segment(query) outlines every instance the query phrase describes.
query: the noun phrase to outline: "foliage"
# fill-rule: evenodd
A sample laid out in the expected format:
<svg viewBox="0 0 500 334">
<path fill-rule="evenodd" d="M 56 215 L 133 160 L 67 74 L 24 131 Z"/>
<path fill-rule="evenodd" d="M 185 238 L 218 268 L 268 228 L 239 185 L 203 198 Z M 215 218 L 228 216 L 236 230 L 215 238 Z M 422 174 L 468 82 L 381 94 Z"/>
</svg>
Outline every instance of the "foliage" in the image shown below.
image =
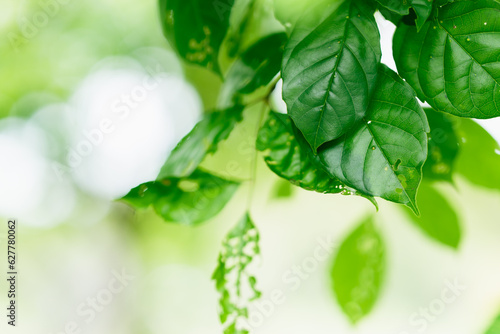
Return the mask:
<svg viewBox="0 0 500 334">
<path fill-rule="evenodd" d="M 139 208 L 152 206 L 165 220 L 194 225 L 213 217 L 230 198 L 238 184 L 200 170 L 199 166 L 207 155 L 215 153 L 220 142 L 227 139 L 238 122 L 245 122 L 242 111 L 258 102 L 265 106 L 255 146 L 272 172 L 296 186 L 321 193 L 363 196 L 376 204 L 374 196 L 403 205 L 409 220 L 431 238 L 456 250 L 461 240 L 460 217 L 437 183 L 453 183 L 457 174 L 480 186 L 500 190 L 500 158 L 497 143 L 477 123 L 462 117 L 489 118 L 500 116 L 500 4 L 494 0 L 415 0 L 403 1 L 377 0 L 317 0 L 304 11 L 293 9 L 290 16 L 278 15 L 282 22 L 275 18 L 271 0 L 217 0 L 213 2 L 198 0 L 160 0 L 160 16 L 167 39 L 185 62 L 212 70 L 222 81 L 217 110 L 208 113 L 178 145 L 167 159 L 156 181 L 146 183 L 132 190 L 124 199 Z M 334 261 L 332 272 L 333 290 L 341 307 L 354 324 L 372 309 L 382 288 L 386 261 L 382 238 L 371 216 L 345 239 Z M 221 318 L 226 334 L 249 332 L 239 321 L 247 316 L 246 297 L 241 293 L 243 276 L 256 297 L 255 278 L 246 273 L 247 266 L 258 251 L 258 235 L 248 213 L 226 237 L 214 277 L 220 294 Z M 378 9 L 386 19 L 397 25 L 393 43 L 393 52 L 398 74 L 381 63 L 380 36 L 374 15 Z M 269 98 L 281 75 L 283 82 L 283 99 L 287 106 L 287 115 L 275 112 Z M 195 195 L 206 188 L 212 196 L 201 200 Z M 195 185 L 190 191 L 182 186 L 185 182 Z M 423 109 L 419 101 L 428 103 L 432 108 Z M 253 252 L 244 251 L 250 242 Z"/>
</svg>

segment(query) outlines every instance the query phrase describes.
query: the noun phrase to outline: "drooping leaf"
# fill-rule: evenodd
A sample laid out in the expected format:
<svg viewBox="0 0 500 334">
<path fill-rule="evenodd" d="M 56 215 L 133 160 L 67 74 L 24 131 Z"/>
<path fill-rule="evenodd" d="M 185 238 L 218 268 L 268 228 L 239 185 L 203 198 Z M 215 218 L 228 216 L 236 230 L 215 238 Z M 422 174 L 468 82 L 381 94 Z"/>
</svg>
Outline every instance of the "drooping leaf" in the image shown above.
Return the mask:
<svg viewBox="0 0 500 334">
<path fill-rule="evenodd" d="M 344 1 L 332 1 L 313 8 L 298 21 L 285 48 L 282 68 L 283 86 L 283 97 L 288 107 L 288 112 L 314 151 L 322 144 L 340 137 L 365 115 L 371 93 L 376 82 L 378 64 L 381 57 L 379 32 L 373 14 L 374 8 L 369 7 L 364 1 L 346 0 Z"/>
<path fill-rule="evenodd" d="M 156 180 L 161 180 L 171 177 L 182 177 L 189 176 L 198 166 L 207 154 L 214 153 L 219 143 L 227 138 L 235 126 L 242 118 L 243 106 L 237 105 L 221 111 L 215 111 L 205 115 L 203 119 L 182 139 L 171 153 L 162 168 Z"/>
<path fill-rule="evenodd" d="M 432 180 L 452 181 L 452 174 L 455 160 L 459 151 L 459 140 L 455 133 L 453 122 L 447 114 L 437 112 L 430 108 L 426 108 L 425 110 L 431 131 L 429 135 L 428 148 L 428 156 L 423 168 L 423 175 L 425 179 Z"/>
<path fill-rule="evenodd" d="M 417 214 L 416 194 L 421 178 L 422 167 L 427 157 L 427 133 L 429 129 L 425 114 L 416 99 L 410 86 L 384 65 L 380 65 L 377 87 L 373 94 L 365 119 L 339 139 L 327 144 L 318 152 L 325 169 L 329 174 L 338 178 L 347 185 L 367 195 L 378 196 L 391 201 L 409 206 Z"/>
<path fill-rule="evenodd" d="M 394 57 L 399 73 L 416 91 L 420 99 L 427 102 L 435 109 L 463 117 L 486 118 L 500 116 L 500 3 L 493 0 L 480 0 L 478 1 L 457 1 L 437 9 L 438 15 L 424 25 L 419 33 L 415 27 L 401 24 L 396 31 L 393 45 Z"/>
<path fill-rule="evenodd" d="M 264 152 L 264 159 L 269 168 L 277 175 L 287 180 L 293 184 L 307 190 L 323 193 L 339 193 L 345 195 L 356 195 L 364 197 L 374 204 L 378 209 L 378 206 L 374 198 L 359 192 L 347 186 L 337 178 L 328 175 L 323 169 L 317 155 L 314 155 L 310 147 L 301 133 L 293 124 L 288 115 L 275 112 L 271 112 L 266 122 L 259 131 L 256 146 L 258 150 Z"/>
<path fill-rule="evenodd" d="M 197 225 L 213 217 L 220 212 L 238 188 L 238 183 L 223 179 L 216 176 L 200 170 L 195 170 L 190 176 L 181 178 L 166 178 L 161 180 L 144 183 L 131 190 L 123 199 L 136 208 L 141 209 L 153 206 L 154 210 L 166 221 L 187 225 Z"/>
<path fill-rule="evenodd" d="M 455 164 L 455 171 L 463 176 L 474 184 L 484 187 L 492 189 L 500 190 L 500 147 L 496 140 L 485 130 L 477 123 L 468 119 L 458 119 L 456 123 L 457 134 L 460 138 L 460 151 Z"/>
<path fill-rule="evenodd" d="M 420 216 L 418 217 L 408 210 L 407 211 L 409 219 L 427 235 L 433 239 L 443 244 L 451 247 L 457 250 L 461 237 L 461 231 L 458 217 L 456 212 L 442 195 L 428 183 L 424 182 L 420 186 L 417 198 L 420 211 Z"/>
<path fill-rule="evenodd" d="M 489 328 L 484 334 L 500 334 L 500 315 L 498 315 Z"/>
<path fill-rule="evenodd" d="M 416 15 L 415 23 L 418 31 L 423 25 L 429 17 L 431 13 L 433 6 L 433 0 L 410 0 L 406 1 L 398 0 L 376 0 L 383 8 L 401 16 L 408 15 L 410 12 L 410 8 L 414 8 L 413 9 Z"/>
<path fill-rule="evenodd" d="M 365 220 L 343 241 L 335 258 L 331 274 L 333 289 L 338 302 L 344 312 L 349 318 L 352 323 L 356 323 L 371 311 L 379 295 L 384 277 L 386 264 L 385 255 L 385 247 L 382 239 L 375 227 L 373 221 L 373 217 L 370 217 Z"/>
<path fill-rule="evenodd" d="M 283 50 L 287 37 L 285 33 L 278 33 L 266 37 L 259 41 L 242 54 L 240 58 L 233 64 L 228 73 L 220 94 L 220 106 L 225 107 L 239 102 L 240 94 L 250 94 L 259 88 L 268 84 L 277 74 L 280 70 Z"/>
<path fill-rule="evenodd" d="M 170 45 L 175 48 L 181 57 L 189 62 L 203 66 L 213 70 L 217 73 L 220 73 L 218 59 L 219 49 L 226 34 L 229 24 L 229 19 L 234 0 L 217 0 L 213 1 L 199 0 L 160 0 L 160 17 L 165 35 L 169 41 Z"/>
<path fill-rule="evenodd" d="M 247 213 L 229 233 L 224 240 L 222 245 L 222 249 L 219 255 L 217 267 L 212 275 L 212 279 L 215 280 L 217 290 L 220 294 L 219 304 L 220 308 L 220 321 L 225 326 L 224 334 L 237 334 L 248 333 L 248 328 L 243 328 L 239 320 L 243 318 L 248 318 L 248 305 L 251 301 L 260 297 L 261 293 L 256 287 L 256 278 L 249 273 L 247 267 L 260 252 L 259 243 L 259 235 L 257 230 L 248 213 Z"/>
</svg>

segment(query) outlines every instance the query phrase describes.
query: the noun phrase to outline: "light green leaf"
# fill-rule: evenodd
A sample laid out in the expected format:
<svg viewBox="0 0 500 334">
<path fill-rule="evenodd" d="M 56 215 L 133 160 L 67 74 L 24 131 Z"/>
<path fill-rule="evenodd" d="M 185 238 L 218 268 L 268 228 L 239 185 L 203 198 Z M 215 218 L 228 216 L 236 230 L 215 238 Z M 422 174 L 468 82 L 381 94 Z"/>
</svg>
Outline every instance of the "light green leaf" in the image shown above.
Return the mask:
<svg viewBox="0 0 500 334">
<path fill-rule="evenodd" d="M 333 290 L 339 304 L 352 323 L 356 323 L 371 311 L 378 297 L 381 288 L 385 273 L 386 264 L 384 243 L 373 223 L 373 217 L 369 217 L 360 224 L 343 242 L 340 247 L 332 268 L 331 275 L 333 286 Z"/>
<path fill-rule="evenodd" d="M 429 129 L 425 114 L 416 99 L 410 86 L 384 65 L 380 65 L 377 88 L 373 94 L 365 119 L 341 138 L 326 145 L 318 152 L 325 169 L 329 174 L 338 178 L 347 185 L 367 195 L 378 196 L 391 201 L 409 206 L 414 212 L 418 213 L 416 198 L 417 189 L 421 179 L 422 168 L 427 156 L 427 133 Z"/>
<path fill-rule="evenodd" d="M 171 177 L 182 177 L 189 176 L 198 166 L 208 153 L 210 154 L 215 152 L 219 143 L 228 138 L 235 125 L 242 119 L 243 106 L 236 105 L 236 106 L 220 111 L 215 111 L 204 115 L 204 118 L 192 129 L 190 133 L 183 138 L 171 153 L 162 168 L 157 178 L 159 180 Z"/>
<path fill-rule="evenodd" d="M 428 148 L 428 156 L 423 168 L 423 174 L 425 179 L 432 180 L 438 180 L 452 182 L 452 176 L 455 160 L 459 151 L 459 140 L 454 131 L 453 121 L 449 115 L 426 108 L 425 110 L 431 131 L 429 135 Z"/>
<path fill-rule="evenodd" d="M 369 102 L 369 97 L 376 83 L 377 67 L 381 57 L 379 32 L 373 14 L 374 9 L 367 6 L 365 2 L 347 0 L 343 1 L 330 1 L 312 9 L 298 21 L 285 48 L 282 73 L 283 81 L 283 97 L 288 107 L 288 112 L 314 151 L 322 144 L 340 137 L 364 116 Z"/>
<path fill-rule="evenodd" d="M 461 237 L 461 231 L 458 217 L 455 211 L 444 197 L 435 189 L 430 185 L 425 182 L 420 185 L 418 197 L 417 196 L 420 213 L 420 217 L 415 216 L 411 211 L 407 210 L 409 219 L 427 235 L 433 239 L 443 244 L 451 247 L 457 250 Z"/>
<path fill-rule="evenodd" d="M 234 0 L 217 0 L 213 1 L 199 0 L 160 0 L 160 17 L 165 35 L 169 41 L 170 45 L 175 48 L 181 57 L 191 63 L 198 64 L 213 70 L 220 75 L 220 70 L 218 60 L 219 49 L 226 34 L 229 24 L 229 19 Z"/>
<path fill-rule="evenodd" d="M 394 56 L 399 73 L 416 91 L 420 99 L 427 102 L 435 109 L 463 117 L 486 118 L 500 116 L 500 19 L 500 3 L 493 0 L 481 0 L 477 1 L 460 1 L 449 4 L 437 9 L 438 15 L 432 21 L 425 23 L 419 33 L 415 27 L 401 24 L 396 31 L 393 46 Z"/>
<path fill-rule="evenodd" d="M 177 178 L 166 178 L 161 180 L 144 183 L 133 189 L 122 199 L 135 207 L 141 209 L 153 206 L 154 210 L 167 222 L 173 222 L 186 225 L 197 225 L 213 217 L 220 212 L 238 188 L 238 183 L 226 180 L 199 170 L 195 170 L 189 177 Z"/>
<path fill-rule="evenodd" d="M 277 33 L 266 37 L 259 41 L 242 54 L 240 58 L 234 63 L 228 72 L 220 93 L 220 107 L 226 107 L 235 104 L 239 104 L 241 99 L 241 94 L 250 94 L 259 88 L 268 84 L 277 75 L 280 70 L 284 45 L 288 36 L 284 33 Z"/>
<path fill-rule="evenodd" d="M 248 305 L 251 301 L 260 297 L 261 292 L 256 289 L 256 278 L 248 273 L 247 267 L 260 252 L 259 243 L 259 234 L 248 213 L 247 213 L 229 233 L 224 240 L 222 245 L 222 249 L 219 255 L 217 267 L 211 277 L 215 281 L 217 290 L 220 294 L 219 304 L 220 308 L 220 321 L 225 326 L 224 334 L 239 334 L 248 333 L 248 328 L 243 328 L 239 320 L 243 318 L 248 318 Z"/>
<path fill-rule="evenodd" d="M 500 315 L 498 315 L 496 319 L 493 322 L 489 328 L 485 333 L 486 334 L 500 334 Z"/>
<path fill-rule="evenodd" d="M 458 119 L 456 123 L 457 135 L 461 138 L 460 151 L 455 166 L 455 171 L 463 176 L 474 184 L 484 187 L 492 189 L 500 190 L 500 148 L 497 142 L 490 134 L 474 121 L 466 119 Z"/>
</svg>

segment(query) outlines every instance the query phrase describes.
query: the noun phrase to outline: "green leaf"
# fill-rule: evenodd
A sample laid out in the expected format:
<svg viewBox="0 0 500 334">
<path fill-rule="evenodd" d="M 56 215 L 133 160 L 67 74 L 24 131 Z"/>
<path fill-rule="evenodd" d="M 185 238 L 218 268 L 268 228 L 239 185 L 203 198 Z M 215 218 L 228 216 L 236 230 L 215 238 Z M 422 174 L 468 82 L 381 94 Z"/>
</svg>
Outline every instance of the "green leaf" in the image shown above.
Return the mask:
<svg viewBox="0 0 500 334">
<path fill-rule="evenodd" d="M 429 17 L 431 13 L 433 6 L 433 0 L 411 0 L 407 1 L 397 0 L 375 0 L 384 8 L 398 15 L 406 15 L 410 14 L 410 7 L 414 10 L 416 15 L 415 24 L 416 22 L 417 31 L 420 30 L 423 25 Z"/>
<path fill-rule="evenodd" d="M 384 243 L 373 223 L 373 217 L 369 217 L 362 222 L 343 242 L 340 247 L 332 268 L 331 275 L 333 286 L 333 290 L 339 304 L 352 323 L 356 323 L 371 311 L 378 297 L 384 277 L 386 264 Z"/>
<path fill-rule="evenodd" d="M 217 0 L 213 1 L 199 0 L 160 0 L 160 17 L 165 35 L 169 41 L 170 45 L 175 48 L 181 57 L 191 63 L 197 64 L 211 69 L 220 74 L 218 59 L 219 49 L 226 34 L 229 24 L 229 19 L 234 0 Z"/>
<path fill-rule="evenodd" d="M 463 117 L 486 118 L 500 116 L 500 19 L 500 3 L 493 0 L 481 0 L 477 1 L 460 1 L 449 4 L 437 9 L 438 14 L 432 21 L 425 23 L 419 33 L 415 27 L 401 24 L 396 31 L 393 46 L 394 56 L 399 73 L 416 91 L 420 99 L 427 102 L 435 109 Z"/>
<path fill-rule="evenodd" d="M 489 328 L 485 333 L 486 334 L 500 334 L 500 315 L 498 315 Z"/>
<path fill-rule="evenodd" d="M 133 189 L 122 199 L 138 209 L 146 208 L 152 205 L 155 211 L 166 221 L 178 223 L 186 225 L 197 225 L 213 217 L 222 210 L 222 209 L 231 198 L 238 187 L 238 183 L 223 179 L 200 170 L 195 170 L 189 177 L 177 178 L 166 178 L 161 180 L 144 183 Z"/>
<path fill-rule="evenodd" d="M 456 125 L 457 135 L 461 138 L 460 151 L 455 166 L 455 171 L 463 176 L 474 184 L 484 187 L 492 189 L 500 190 L 500 148 L 496 140 L 490 134 L 474 121 L 466 119 L 457 119 Z"/>
<path fill-rule="evenodd" d="M 231 105 L 235 103 L 239 103 L 242 94 L 250 94 L 259 88 L 268 84 L 277 75 L 280 70 L 284 45 L 288 36 L 284 33 L 278 33 L 266 37 L 259 41 L 242 54 L 241 58 L 236 61 L 229 70 L 220 93 L 220 104 L 222 107 Z"/>
<path fill-rule="evenodd" d="M 423 168 L 423 174 L 425 179 L 432 180 L 452 182 L 452 176 L 455 160 L 459 151 L 459 140 L 455 133 L 452 119 L 446 114 L 437 112 L 430 108 L 423 109 L 425 110 L 431 131 L 429 135 L 428 148 L 428 156 Z"/>
<path fill-rule="evenodd" d="M 222 245 L 222 249 L 219 255 L 218 264 L 212 276 L 215 281 L 217 290 L 220 294 L 219 304 L 220 308 L 220 321 L 225 326 L 224 334 L 231 334 L 248 333 L 248 329 L 243 328 L 238 320 L 249 317 L 247 307 L 250 302 L 260 297 L 261 292 L 256 289 L 256 278 L 248 273 L 247 267 L 260 252 L 259 243 L 259 234 L 248 213 L 247 213 L 229 233 L 224 240 Z"/>
<path fill-rule="evenodd" d="M 416 99 L 410 86 L 384 65 L 380 65 L 377 88 L 373 94 L 365 119 L 341 138 L 326 145 L 318 152 L 326 171 L 331 175 L 338 178 L 347 185 L 367 195 L 378 196 L 391 201 L 409 206 L 414 212 L 418 213 L 416 198 L 417 189 L 421 179 L 421 170 L 427 156 L 427 138 L 428 126 L 425 114 Z"/>
<path fill-rule="evenodd" d="M 297 23 L 285 48 L 282 73 L 283 81 L 283 97 L 288 107 L 288 112 L 315 152 L 319 146 L 326 142 L 338 138 L 345 133 L 364 116 L 369 102 L 369 97 L 376 83 L 377 67 L 381 57 L 379 32 L 373 14 L 373 10 L 362 1 L 346 0 L 341 2 L 331 1 L 314 8 L 302 17 Z"/>
<path fill-rule="evenodd" d="M 293 184 L 307 190 L 323 193 L 339 193 L 345 195 L 356 195 L 364 197 L 378 208 L 378 206 L 374 198 L 359 192 L 347 186 L 337 178 L 329 176 L 323 169 L 318 156 L 314 155 L 310 147 L 301 133 L 293 124 L 288 115 L 275 112 L 271 112 L 266 122 L 259 131 L 256 146 L 258 150 L 264 152 L 264 159 L 269 168 L 278 176 L 287 180 Z"/>
<path fill-rule="evenodd" d="M 444 197 L 431 185 L 424 182 L 420 185 L 418 197 L 418 202 L 421 214 L 420 217 L 415 216 L 410 210 L 407 210 L 408 216 L 413 223 L 422 230 L 425 234 L 439 242 L 452 248 L 457 249 L 461 238 L 461 231 L 458 217 L 455 211 Z"/>
<path fill-rule="evenodd" d="M 191 132 L 182 139 L 171 153 L 162 168 L 157 178 L 159 180 L 171 177 L 182 177 L 189 176 L 198 166 L 207 154 L 214 153 L 217 149 L 218 144 L 222 141 L 228 138 L 231 132 L 235 126 L 242 118 L 243 107 L 238 105 L 222 111 L 216 111 L 206 114 L 202 120 L 191 130 Z"/>
</svg>

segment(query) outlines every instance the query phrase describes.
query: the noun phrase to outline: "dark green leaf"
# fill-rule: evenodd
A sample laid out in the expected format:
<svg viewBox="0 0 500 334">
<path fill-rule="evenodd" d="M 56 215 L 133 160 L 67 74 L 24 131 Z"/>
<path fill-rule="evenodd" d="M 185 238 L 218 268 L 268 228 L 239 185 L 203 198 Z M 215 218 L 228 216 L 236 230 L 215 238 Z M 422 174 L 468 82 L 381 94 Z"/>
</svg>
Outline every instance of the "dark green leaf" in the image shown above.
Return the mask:
<svg viewBox="0 0 500 334">
<path fill-rule="evenodd" d="M 220 94 L 220 102 L 221 106 L 228 106 L 239 102 L 239 95 L 252 93 L 260 87 L 267 85 L 280 71 L 284 45 L 288 36 L 284 33 L 278 33 L 266 37 L 259 41 L 242 54 L 240 58 L 233 64 L 228 73 Z"/>
<path fill-rule="evenodd" d="M 346 132 L 364 116 L 369 102 L 369 97 L 376 83 L 377 67 L 381 57 L 378 29 L 373 14 L 373 8 L 369 8 L 363 1 L 346 0 L 340 2 L 332 1 L 312 9 L 298 21 L 285 48 L 282 73 L 283 81 L 283 97 L 288 107 L 288 112 L 314 151 L 325 142 L 336 139 Z"/>
<path fill-rule="evenodd" d="M 424 25 L 419 33 L 415 27 L 401 24 L 396 31 L 393 44 L 394 56 L 399 73 L 416 91 L 420 99 L 427 102 L 435 109 L 463 117 L 486 118 L 500 116 L 500 19 L 500 3 L 493 0 L 481 0 L 477 1 L 459 1 L 444 6 L 438 9 L 438 16 Z"/>
<path fill-rule="evenodd" d="M 377 84 L 377 88 L 373 94 L 365 119 L 341 138 L 324 146 L 318 153 L 326 170 L 329 174 L 338 178 L 347 185 L 367 195 L 378 196 L 391 201 L 404 204 L 408 206 L 417 213 L 416 197 L 417 189 L 421 179 L 422 168 L 427 156 L 427 138 L 428 126 L 425 114 L 416 99 L 410 86 L 384 65 L 381 65 Z"/>
<path fill-rule="evenodd" d="M 340 247 L 331 272 L 333 287 L 337 300 L 342 309 L 353 323 L 357 323 L 360 319 L 370 312 L 378 297 L 384 277 L 386 264 L 385 255 L 385 248 L 381 237 L 374 226 L 372 216 L 361 223 L 343 242 Z"/>
<path fill-rule="evenodd" d="M 453 123 L 449 116 L 443 113 L 437 112 L 432 109 L 428 108 L 425 110 L 431 131 L 429 136 L 428 147 L 428 156 L 423 168 L 423 174 L 425 179 L 434 180 L 452 181 L 452 174 L 455 160 L 459 151 L 459 140 L 456 135 L 454 130 Z"/>
<path fill-rule="evenodd" d="M 416 226 L 418 226 L 425 234 L 439 242 L 452 248 L 457 249 L 461 238 L 461 231 L 458 217 L 455 211 L 444 197 L 435 189 L 430 185 L 424 182 L 420 185 L 418 197 L 418 203 L 421 215 L 418 217 L 408 210 L 408 216 Z"/>
<path fill-rule="evenodd" d="M 485 333 L 486 334 L 500 334 L 500 315 L 498 315 L 496 319 L 493 322 L 489 328 Z"/>
<path fill-rule="evenodd" d="M 194 127 L 188 135 L 183 138 L 171 153 L 158 175 L 157 180 L 160 180 L 171 177 L 183 177 L 188 176 L 195 170 L 206 155 L 215 152 L 219 143 L 227 138 L 235 126 L 242 118 L 243 107 L 238 105 L 222 111 L 216 111 L 205 115 L 203 119 Z"/>
<path fill-rule="evenodd" d="M 248 273 L 247 267 L 260 252 L 259 243 L 259 234 L 249 215 L 247 213 L 228 234 L 223 242 L 217 266 L 211 278 L 215 281 L 217 290 L 220 294 L 220 318 L 221 322 L 225 327 L 224 334 L 233 334 L 248 333 L 248 330 L 242 327 L 238 320 L 242 318 L 248 318 L 247 304 L 251 301 L 260 297 L 261 292 L 256 289 L 256 278 Z"/>
<path fill-rule="evenodd" d="M 146 208 L 151 205 L 160 216 L 165 220 L 169 222 L 174 222 L 187 225 L 195 225 L 203 222 L 213 217 L 222 210 L 222 209 L 231 198 L 238 187 L 238 183 L 226 180 L 199 170 L 195 170 L 189 177 L 179 178 L 167 178 L 157 181 L 148 182 L 140 185 L 129 192 L 123 199 L 124 200 L 137 208 Z"/>
<path fill-rule="evenodd" d="M 432 0 L 410 0 L 406 1 L 398 0 L 376 0 L 384 8 L 398 15 L 404 16 L 409 14 L 412 7 L 415 12 L 416 16 L 415 22 L 418 31 L 423 25 L 429 17 L 431 13 L 433 6 Z"/>
<path fill-rule="evenodd" d="M 200 0 L 160 0 L 160 17 L 165 35 L 172 47 L 176 49 L 180 56 L 189 62 L 206 67 L 220 73 L 218 58 L 219 49 L 226 34 L 229 24 L 229 17 L 235 0 L 216 0 L 212 1 Z"/>
<path fill-rule="evenodd" d="M 456 123 L 457 135 L 461 138 L 460 151 L 455 166 L 455 171 L 463 176 L 474 184 L 492 189 L 500 190 L 500 148 L 497 142 L 490 134 L 474 121 L 466 119 L 457 119 Z"/>
</svg>

